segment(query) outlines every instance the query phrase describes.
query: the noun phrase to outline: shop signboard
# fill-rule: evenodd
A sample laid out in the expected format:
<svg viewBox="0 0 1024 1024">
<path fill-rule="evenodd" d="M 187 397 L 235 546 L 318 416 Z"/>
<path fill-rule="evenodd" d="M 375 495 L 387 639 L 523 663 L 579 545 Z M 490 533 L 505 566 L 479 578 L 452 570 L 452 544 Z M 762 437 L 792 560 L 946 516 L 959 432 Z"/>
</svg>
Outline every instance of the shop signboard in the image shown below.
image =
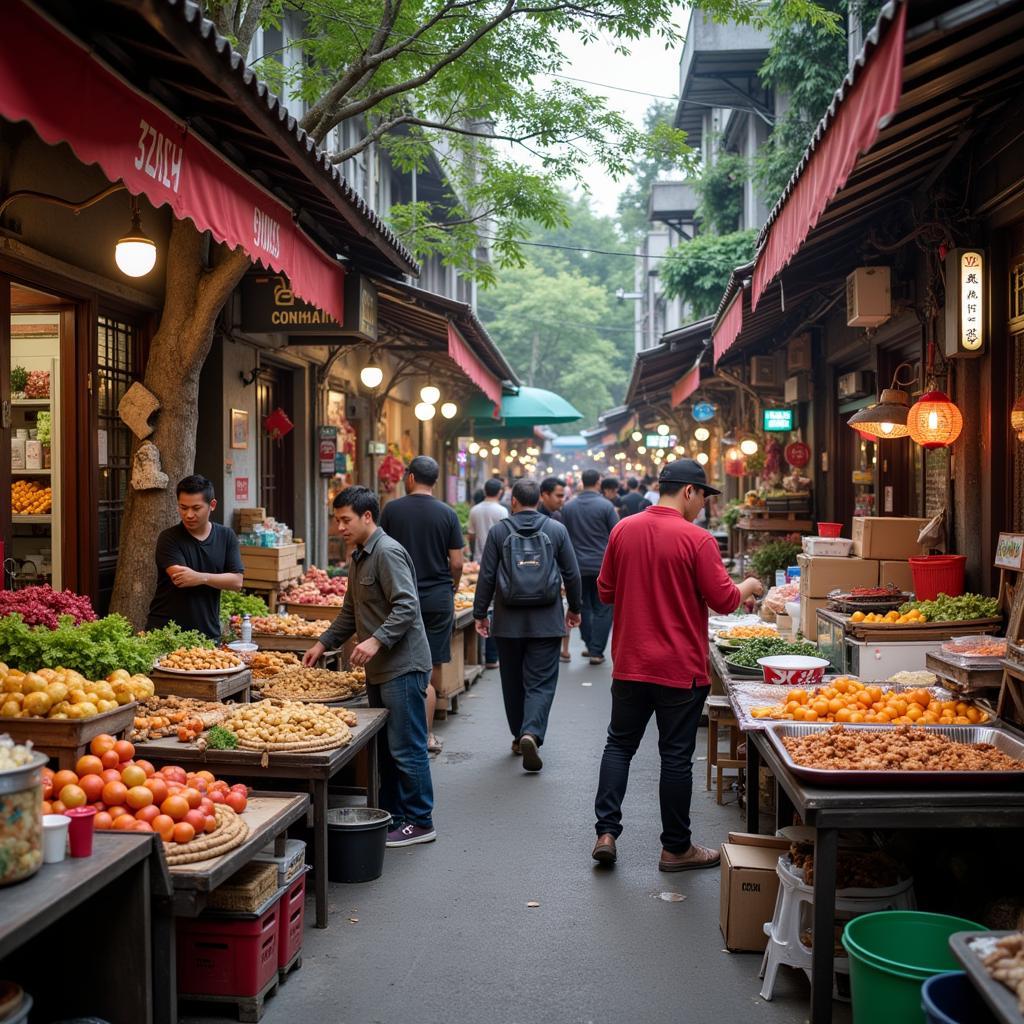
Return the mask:
<svg viewBox="0 0 1024 1024">
<path fill-rule="evenodd" d="M 791 432 L 794 428 L 794 413 L 793 408 L 764 408 L 763 413 L 763 431 L 768 432 Z"/>
<path fill-rule="evenodd" d="M 234 480 L 234 494 L 236 502 L 249 502 L 249 477 L 236 477 Z"/>
<path fill-rule="evenodd" d="M 1024 534 L 1016 533 L 1000 533 L 995 556 L 995 567 L 1002 569 L 1007 569 L 1020 571 L 1024 569 Z"/>
<path fill-rule="evenodd" d="M 386 442 L 380 441 L 367 441 L 366 452 L 368 456 L 382 456 L 387 454 L 387 446 Z"/>
<path fill-rule="evenodd" d="M 335 454 L 334 463 L 334 472 L 338 475 L 345 475 L 350 471 L 349 466 L 349 459 L 347 454 L 339 452 Z"/>
<path fill-rule="evenodd" d="M 674 435 L 647 434 L 645 443 L 648 448 L 666 449 L 671 448 L 676 446 L 678 438 Z"/>
<path fill-rule="evenodd" d="M 982 354 L 985 346 L 988 308 L 985 253 L 981 248 L 968 247 L 949 249 L 945 259 L 946 296 L 945 301 L 945 350 L 947 357 L 974 357 Z"/>
<path fill-rule="evenodd" d="M 693 418 L 696 422 L 707 422 L 713 419 L 715 415 L 715 406 L 711 403 L 704 400 L 693 405 L 691 413 Z"/>
<path fill-rule="evenodd" d="M 337 453 L 337 427 L 330 425 L 323 425 L 318 427 L 318 449 L 319 475 L 323 477 L 332 477 L 335 473 L 335 461 Z"/>
<path fill-rule="evenodd" d="M 797 441 L 788 445 L 784 451 L 784 457 L 788 465 L 798 468 L 806 466 L 810 461 L 811 455 L 811 451 L 808 445 L 803 442 Z"/>
<path fill-rule="evenodd" d="M 363 341 L 376 341 L 378 337 L 378 290 L 368 278 L 355 272 L 346 272 L 344 284 L 344 320 L 340 322 L 322 310 L 302 300 L 294 293 L 285 275 L 256 270 L 244 276 L 241 287 L 241 329 L 248 333 L 283 333 L 292 336 L 309 336 L 292 344 L 318 344 L 315 338 L 326 336 L 341 336 Z"/>
</svg>

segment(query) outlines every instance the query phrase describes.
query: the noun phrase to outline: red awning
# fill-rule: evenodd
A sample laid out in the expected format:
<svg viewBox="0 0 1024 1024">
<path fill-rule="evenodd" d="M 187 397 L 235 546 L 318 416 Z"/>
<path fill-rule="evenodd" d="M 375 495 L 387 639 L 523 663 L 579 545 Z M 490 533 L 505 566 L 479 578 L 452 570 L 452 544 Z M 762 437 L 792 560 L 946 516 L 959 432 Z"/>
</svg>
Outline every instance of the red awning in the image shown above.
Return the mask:
<svg viewBox="0 0 1024 1024">
<path fill-rule="evenodd" d="M 813 150 L 770 227 L 754 269 L 750 309 L 755 310 L 764 290 L 794 255 L 815 225 L 828 202 L 845 184 L 859 154 L 867 152 L 874 143 L 883 124 L 895 111 L 901 95 L 906 4 L 901 4 L 883 40 L 871 55 L 863 73 L 856 77 L 846 94 L 836 101 L 835 116 Z M 719 356 L 716 337 L 716 361 Z"/>
<path fill-rule="evenodd" d="M 502 384 L 493 374 L 489 372 L 482 362 L 470 348 L 455 326 L 449 322 L 448 327 L 448 355 L 463 371 L 466 375 L 495 405 L 494 417 L 499 417 L 502 398 Z"/>
<path fill-rule="evenodd" d="M 169 205 L 176 218 L 188 219 L 231 247 L 240 247 L 257 263 L 287 275 L 296 294 L 343 321 L 344 270 L 294 225 L 292 211 L 221 156 L 179 120 L 135 90 L 80 45 L 20 0 L 4 4 L 4 31 L 0 39 L 0 115 L 11 121 L 27 121 L 48 144 L 68 143 L 82 163 L 97 164 L 111 181 L 122 181 L 133 195 L 143 194 L 155 206 Z"/>
<path fill-rule="evenodd" d="M 701 380 L 701 359 L 699 358 L 693 367 L 679 379 L 672 389 L 670 403 L 672 409 L 676 408 L 699 388 Z"/>
<path fill-rule="evenodd" d="M 722 317 L 713 335 L 713 345 L 714 361 L 716 365 L 738 336 L 742 328 L 743 320 L 743 301 L 745 288 L 741 287 L 736 293 L 729 307 Z"/>
</svg>

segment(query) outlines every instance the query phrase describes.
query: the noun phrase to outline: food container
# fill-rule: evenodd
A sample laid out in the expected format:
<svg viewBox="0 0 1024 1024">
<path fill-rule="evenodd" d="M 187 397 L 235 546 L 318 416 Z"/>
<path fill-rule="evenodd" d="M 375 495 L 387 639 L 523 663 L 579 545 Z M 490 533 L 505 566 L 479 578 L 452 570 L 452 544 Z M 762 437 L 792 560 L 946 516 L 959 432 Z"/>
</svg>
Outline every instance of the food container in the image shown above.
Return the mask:
<svg viewBox="0 0 1024 1024">
<path fill-rule="evenodd" d="M 75 858 L 91 857 L 93 848 L 94 820 L 97 812 L 94 806 L 83 806 L 69 809 L 64 813 L 70 822 L 68 833 L 70 855 Z"/>
<path fill-rule="evenodd" d="M 25 442 L 25 468 L 29 470 L 35 470 L 42 469 L 43 462 L 42 445 L 37 439 L 30 439 Z"/>
<path fill-rule="evenodd" d="M 43 793 L 41 770 L 48 758 L 42 753 L 34 752 L 32 759 L 28 764 L 0 771 L 0 885 L 16 882 L 29 877 L 36 872 L 42 863 L 42 811 Z"/>
<path fill-rule="evenodd" d="M 63 814 L 49 814 L 42 817 L 43 839 L 43 852 L 42 861 L 46 864 L 52 864 L 62 862 L 66 857 L 68 836 L 71 819 Z"/>
<path fill-rule="evenodd" d="M 834 523 L 818 522 L 818 536 L 821 538 L 839 538 L 841 533 L 842 527 L 842 523 Z M 852 548 L 852 538 L 850 542 Z"/>
<path fill-rule="evenodd" d="M 1007 642 L 1005 638 L 982 635 L 958 637 L 945 641 L 941 646 L 942 652 L 951 661 L 961 667 L 970 668 L 996 668 L 1001 666 L 1001 662 L 1007 655 Z"/>
<path fill-rule="evenodd" d="M 25 469 L 26 446 L 26 439 L 16 437 L 11 439 L 11 470 L 21 470 Z"/>
<path fill-rule="evenodd" d="M 779 655 L 758 659 L 758 663 L 762 668 L 765 683 L 773 685 L 798 686 L 807 687 L 820 685 L 829 662 L 825 659 L 800 655 Z"/>
<path fill-rule="evenodd" d="M 801 542 L 804 553 L 810 556 L 845 557 L 850 557 L 853 545 L 853 539 L 804 536 Z"/>
</svg>

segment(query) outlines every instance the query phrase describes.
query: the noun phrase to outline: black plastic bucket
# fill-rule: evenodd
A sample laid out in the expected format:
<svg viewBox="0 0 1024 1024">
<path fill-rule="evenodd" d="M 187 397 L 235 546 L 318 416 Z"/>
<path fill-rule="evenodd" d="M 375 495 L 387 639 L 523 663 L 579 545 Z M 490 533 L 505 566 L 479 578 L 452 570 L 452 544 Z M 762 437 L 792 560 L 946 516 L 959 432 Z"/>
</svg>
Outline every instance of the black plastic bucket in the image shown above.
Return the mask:
<svg viewBox="0 0 1024 1024">
<path fill-rule="evenodd" d="M 328 846 L 328 877 L 331 882 L 356 883 L 374 880 L 382 875 L 388 829 L 392 819 L 388 811 L 364 807 L 331 808 L 327 812 Z"/>
</svg>

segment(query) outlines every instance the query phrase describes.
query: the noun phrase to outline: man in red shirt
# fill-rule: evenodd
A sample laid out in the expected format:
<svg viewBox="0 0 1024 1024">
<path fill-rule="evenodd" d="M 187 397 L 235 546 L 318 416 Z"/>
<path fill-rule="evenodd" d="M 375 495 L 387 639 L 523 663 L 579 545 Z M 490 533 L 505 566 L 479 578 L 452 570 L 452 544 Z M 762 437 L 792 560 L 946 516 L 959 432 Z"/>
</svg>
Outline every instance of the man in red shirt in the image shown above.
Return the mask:
<svg viewBox="0 0 1024 1024">
<path fill-rule="evenodd" d="M 693 524 L 707 497 L 721 493 L 709 485 L 702 466 L 693 459 L 678 459 L 661 470 L 659 504 L 620 521 L 612 531 L 597 584 L 601 601 L 614 605 L 612 711 L 595 804 L 597 840 L 592 856 L 602 865 L 616 861 L 616 840 L 622 831 L 621 807 L 627 786 L 630 762 L 640 743 L 652 714 L 656 717 L 661 758 L 660 801 L 662 824 L 660 870 L 669 872 L 708 867 L 719 863 L 719 853 L 691 842 L 689 814 L 692 786 L 692 761 L 699 724 L 709 686 L 707 637 L 708 607 L 720 614 L 732 613 L 744 601 L 764 591 L 760 581 L 750 577 L 737 587 L 726 573 L 714 536 Z"/>
</svg>

